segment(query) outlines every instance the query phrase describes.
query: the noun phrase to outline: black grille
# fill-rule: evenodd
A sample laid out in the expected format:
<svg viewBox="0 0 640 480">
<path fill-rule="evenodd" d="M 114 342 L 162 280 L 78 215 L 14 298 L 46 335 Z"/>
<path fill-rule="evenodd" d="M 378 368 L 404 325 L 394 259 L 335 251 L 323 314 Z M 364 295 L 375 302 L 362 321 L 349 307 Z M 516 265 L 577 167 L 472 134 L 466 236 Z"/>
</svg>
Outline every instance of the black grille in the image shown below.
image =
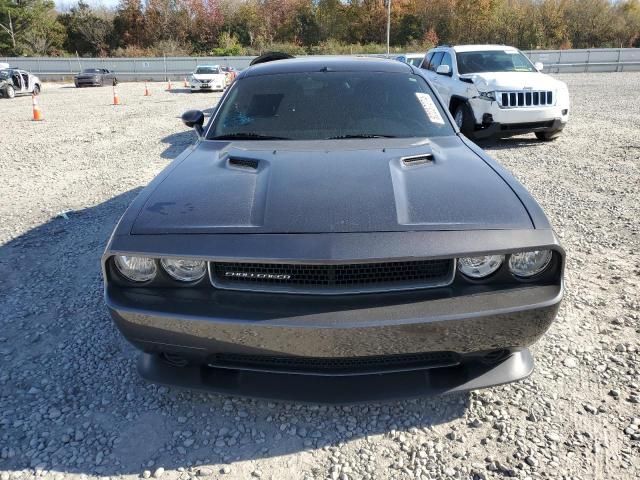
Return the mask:
<svg viewBox="0 0 640 480">
<path fill-rule="evenodd" d="M 502 108 L 530 107 L 541 106 L 549 106 L 553 105 L 553 95 L 552 91 L 525 91 L 521 92 L 499 92 L 498 99 Z"/>
<path fill-rule="evenodd" d="M 454 352 L 442 352 L 417 353 L 397 355 L 331 358 L 286 356 L 249 355 L 243 354 L 219 353 L 209 358 L 208 362 L 209 366 L 242 370 L 252 370 L 291 373 L 326 375 L 348 375 L 395 371 L 402 371 L 444 367 L 460 364 L 460 356 Z"/>
<path fill-rule="evenodd" d="M 243 290 L 285 291 L 316 293 L 346 293 L 356 291 L 373 291 L 396 290 L 435 287 L 450 283 L 454 270 L 453 260 L 449 259 L 395 262 L 346 264 L 282 264 L 260 263 L 235 263 L 211 262 L 212 281 L 215 285 L 224 288 Z"/>
</svg>

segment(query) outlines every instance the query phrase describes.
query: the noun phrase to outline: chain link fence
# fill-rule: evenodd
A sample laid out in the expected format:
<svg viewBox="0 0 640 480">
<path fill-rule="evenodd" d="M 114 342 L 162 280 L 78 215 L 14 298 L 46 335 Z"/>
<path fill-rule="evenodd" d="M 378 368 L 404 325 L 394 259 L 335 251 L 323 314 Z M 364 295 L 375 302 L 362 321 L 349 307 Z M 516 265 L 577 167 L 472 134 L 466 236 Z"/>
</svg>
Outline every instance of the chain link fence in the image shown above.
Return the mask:
<svg viewBox="0 0 640 480">
<path fill-rule="evenodd" d="M 241 57 L 170 57 L 148 58 L 83 58 L 67 57 L 63 58 L 47 57 L 0 57 L 0 63 L 7 63 L 14 67 L 27 70 L 37 75 L 43 80 L 58 81 L 68 81 L 83 68 L 106 68 L 115 71 L 120 81 L 154 81 L 181 80 L 199 65 L 216 65 L 231 66 L 238 70 L 246 68 L 254 57 L 243 56 Z M 627 48 L 617 49 L 545 50 L 523 51 L 535 62 L 541 62 L 545 65 L 544 71 L 548 73 L 601 72 L 640 71 L 640 49 Z"/>
</svg>

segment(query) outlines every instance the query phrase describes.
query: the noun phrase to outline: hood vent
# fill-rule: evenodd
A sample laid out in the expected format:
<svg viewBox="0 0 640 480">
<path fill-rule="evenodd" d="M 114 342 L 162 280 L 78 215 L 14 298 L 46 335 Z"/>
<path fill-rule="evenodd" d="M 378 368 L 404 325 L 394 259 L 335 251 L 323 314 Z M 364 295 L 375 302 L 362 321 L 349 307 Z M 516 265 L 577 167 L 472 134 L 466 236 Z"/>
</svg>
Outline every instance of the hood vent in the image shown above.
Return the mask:
<svg viewBox="0 0 640 480">
<path fill-rule="evenodd" d="M 423 154 L 409 157 L 405 157 L 401 159 L 403 165 L 409 167 L 413 167 L 433 163 L 434 159 L 433 155 L 429 153 L 430 154 Z"/>
<path fill-rule="evenodd" d="M 243 158 L 231 157 L 228 161 L 230 166 L 247 170 L 251 170 L 256 171 L 259 165 L 259 160 Z"/>
</svg>

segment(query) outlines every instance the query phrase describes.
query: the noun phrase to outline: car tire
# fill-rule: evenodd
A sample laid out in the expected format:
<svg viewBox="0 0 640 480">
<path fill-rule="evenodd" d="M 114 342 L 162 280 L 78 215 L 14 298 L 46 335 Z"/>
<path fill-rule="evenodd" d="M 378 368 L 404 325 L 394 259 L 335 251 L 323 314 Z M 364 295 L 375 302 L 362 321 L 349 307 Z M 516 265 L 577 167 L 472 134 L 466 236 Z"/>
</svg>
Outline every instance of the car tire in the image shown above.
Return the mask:
<svg viewBox="0 0 640 480">
<path fill-rule="evenodd" d="M 99 86 L 102 87 L 104 86 L 104 80 L 102 77 L 99 82 Z"/>
<path fill-rule="evenodd" d="M 458 127 L 463 134 L 469 138 L 473 138 L 473 133 L 475 129 L 475 119 L 471 108 L 468 103 L 460 103 L 456 108 L 453 113 L 454 119 Z"/>
<path fill-rule="evenodd" d="M 535 134 L 538 140 L 545 141 L 552 141 L 558 138 L 563 130 L 559 129 L 561 130 L 544 131 L 540 132 L 535 132 Z"/>
<path fill-rule="evenodd" d="M 113 86 L 117 86 L 118 82 L 118 81 L 115 77 L 113 80 Z"/>
<path fill-rule="evenodd" d="M 6 87 L 5 92 L 6 97 L 10 99 L 14 98 L 16 94 L 15 89 L 13 86 L 10 85 Z"/>
<path fill-rule="evenodd" d="M 40 91 L 40 87 L 37 83 L 34 87 L 33 91 L 33 95 L 39 95 L 41 90 Z"/>
</svg>

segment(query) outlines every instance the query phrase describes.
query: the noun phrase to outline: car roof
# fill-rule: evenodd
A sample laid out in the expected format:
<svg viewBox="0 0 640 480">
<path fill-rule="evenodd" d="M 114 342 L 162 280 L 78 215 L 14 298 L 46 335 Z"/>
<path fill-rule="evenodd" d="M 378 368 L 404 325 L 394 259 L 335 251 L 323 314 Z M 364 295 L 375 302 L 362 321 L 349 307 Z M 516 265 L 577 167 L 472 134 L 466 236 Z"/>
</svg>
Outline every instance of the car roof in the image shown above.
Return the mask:
<svg viewBox="0 0 640 480">
<path fill-rule="evenodd" d="M 197 65 L 195 69 L 203 67 L 208 68 L 220 68 L 219 65 L 215 64 L 217 65 Z"/>
<path fill-rule="evenodd" d="M 278 60 L 257 64 L 246 69 L 241 73 L 241 77 L 265 75 L 283 73 L 302 73 L 307 72 L 330 71 L 344 72 L 353 71 L 363 71 L 397 73 L 411 73 L 413 70 L 406 64 L 395 60 L 373 57 L 353 57 L 315 56 Z"/>
<path fill-rule="evenodd" d="M 493 51 L 498 50 L 502 51 L 507 50 L 518 50 L 514 47 L 505 45 L 491 44 L 479 44 L 477 45 L 469 44 L 467 45 L 456 45 L 452 47 L 456 52 L 481 51 Z"/>
</svg>

